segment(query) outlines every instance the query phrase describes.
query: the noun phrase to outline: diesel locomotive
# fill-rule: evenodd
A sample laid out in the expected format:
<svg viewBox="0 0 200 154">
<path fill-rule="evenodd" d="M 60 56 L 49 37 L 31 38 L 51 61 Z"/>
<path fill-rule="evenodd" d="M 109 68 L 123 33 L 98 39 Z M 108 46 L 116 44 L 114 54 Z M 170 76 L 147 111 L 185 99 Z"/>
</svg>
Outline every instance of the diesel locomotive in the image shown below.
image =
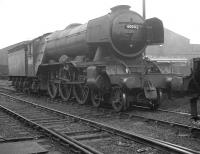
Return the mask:
<svg viewBox="0 0 200 154">
<path fill-rule="evenodd" d="M 42 92 L 46 91 L 52 99 L 60 97 L 66 102 L 71 98 L 75 98 L 79 104 L 84 104 L 90 101 L 96 108 L 106 103 L 111 104 L 115 111 L 124 111 L 130 108 L 131 104 L 135 103 L 147 104 L 154 109 L 158 107 L 160 100 L 160 89 L 165 88 L 168 83 L 168 77 L 163 76 L 156 64 L 148 59 L 144 58 L 144 54 L 146 46 L 151 45 L 158 45 L 164 43 L 164 33 L 162 21 L 157 18 L 144 19 L 142 16 L 135 12 L 130 10 L 130 6 L 126 5 L 122 5 L 111 8 L 111 12 L 103 16 L 91 20 L 84 24 L 80 24 L 76 23 L 68 25 L 64 30 L 57 31 L 43 35 L 17 47 L 10 50 L 8 56 L 8 63 L 10 80 L 17 89 L 28 93 L 33 92 Z"/>
</svg>

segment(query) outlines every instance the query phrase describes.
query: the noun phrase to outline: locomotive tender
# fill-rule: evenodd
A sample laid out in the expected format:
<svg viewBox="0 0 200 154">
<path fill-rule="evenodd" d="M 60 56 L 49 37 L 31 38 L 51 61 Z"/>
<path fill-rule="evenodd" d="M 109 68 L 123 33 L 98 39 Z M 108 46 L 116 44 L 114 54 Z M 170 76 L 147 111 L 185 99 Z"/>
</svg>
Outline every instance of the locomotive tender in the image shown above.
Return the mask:
<svg viewBox="0 0 200 154">
<path fill-rule="evenodd" d="M 25 92 L 29 92 L 48 91 L 49 96 L 53 98 L 60 96 L 63 100 L 67 101 L 73 96 L 79 104 L 84 104 L 91 100 L 94 106 L 98 107 L 105 103 L 110 103 L 116 111 L 124 111 L 128 109 L 132 103 L 136 102 L 149 104 L 153 109 L 159 106 L 160 94 L 159 89 L 165 87 L 167 82 L 167 77 L 162 75 L 157 66 L 152 62 L 144 58 L 145 47 L 148 45 L 161 44 L 164 42 L 164 33 L 162 21 L 156 18 L 152 18 L 146 20 L 136 12 L 129 10 L 131 6 L 125 5 L 121 5 L 112 8 L 110 13 L 101 17 L 89 21 L 85 24 L 72 24 L 68 26 L 63 30 L 57 31 L 43 35 L 27 43 L 16 48 L 11 49 L 8 56 L 9 74 L 11 80 L 16 88 Z"/>
</svg>

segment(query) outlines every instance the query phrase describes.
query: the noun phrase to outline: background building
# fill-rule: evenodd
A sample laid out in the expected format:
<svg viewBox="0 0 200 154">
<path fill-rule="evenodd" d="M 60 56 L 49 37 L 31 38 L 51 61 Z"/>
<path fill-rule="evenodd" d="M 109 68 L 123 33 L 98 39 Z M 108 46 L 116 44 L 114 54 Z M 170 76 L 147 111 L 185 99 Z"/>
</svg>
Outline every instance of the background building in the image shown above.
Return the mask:
<svg viewBox="0 0 200 154">
<path fill-rule="evenodd" d="M 164 43 L 162 46 L 158 46 L 156 45 L 147 47 L 146 51 L 146 55 L 149 57 L 159 57 L 184 58 L 190 59 L 194 57 L 200 57 L 200 44 L 190 44 L 190 39 L 185 37 L 170 30 L 166 28 L 164 30 Z"/>
</svg>

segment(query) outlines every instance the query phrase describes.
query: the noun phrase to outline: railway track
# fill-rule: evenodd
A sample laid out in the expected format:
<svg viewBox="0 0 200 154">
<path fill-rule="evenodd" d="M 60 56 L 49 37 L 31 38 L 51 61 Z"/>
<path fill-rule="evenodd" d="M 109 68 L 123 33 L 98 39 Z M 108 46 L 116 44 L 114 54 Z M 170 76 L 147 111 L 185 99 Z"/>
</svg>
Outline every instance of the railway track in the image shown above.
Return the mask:
<svg viewBox="0 0 200 154">
<path fill-rule="evenodd" d="M 16 141 L 23 141 L 37 139 L 45 137 L 40 133 L 39 133 L 28 127 L 27 127 L 21 123 L 13 117 L 10 116 L 4 112 L 3 113 L 0 109 L 0 143 L 4 143 Z"/>
<path fill-rule="evenodd" d="M 100 108 L 99 110 L 102 110 L 99 112 L 103 112 L 102 114 L 92 115 L 88 115 L 90 116 L 94 116 L 98 117 L 103 116 L 101 117 L 113 114 L 114 116 L 114 114 L 120 117 L 133 118 L 139 118 L 147 121 L 148 122 L 154 122 L 158 124 L 163 124 L 168 125 L 172 127 L 178 127 L 183 129 L 187 129 L 193 134 L 195 134 L 195 136 L 199 136 L 200 134 L 200 127 L 197 127 L 184 124 L 178 123 L 177 122 L 161 120 L 157 118 L 152 118 L 140 115 L 135 114 L 131 112 L 132 113 L 127 112 L 124 112 L 117 114 L 111 110 L 109 109 L 104 109 Z M 159 109 L 156 111 L 170 113 L 175 114 L 176 117 L 177 113 L 179 115 L 183 115 L 190 116 L 190 114 L 188 113 L 179 112 L 171 111 L 160 109 Z M 149 108 L 148 107 L 140 106 L 133 105 L 133 107 L 136 107 L 137 109 L 144 110 L 149 110 Z M 62 102 L 62 100 L 49 100 L 56 102 L 54 101 Z M 78 115 L 80 116 L 84 116 L 84 114 L 82 115 Z M 21 95 L 24 95 L 22 92 Z M 16 94 L 18 95 L 21 93 Z"/>
<path fill-rule="evenodd" d="M 167 112 L 168 113 L 173 113 L 177 114 L 190 116 L 191 114 L 190 113 L 182 112 L 172 111 L 159 108 L 155 111 Z M 147 107 L 135 105 L 131 106 L 134 107 L 138 109 L 147 110 L 151 110 Z M 198 116 L 200 116 L 199 114 Z"/>
<path fill-rule="evenodd" d="M 165 113 L 171 113 L 183 115 L 190 116 L 191 114 L 186 112 L 182 112 L 172 111 L 164 109 L 159 108 L 155 111 L 167 112 Z M 143 110 L 150 110 L 152 113 L 152 110 L 148 107 L 136 105 L 132 105 L 132 108 L 135 108 Z M 10 91 L 18 94 L 19 95 L 23 95 L 25 94 L 15 91 L 17 90 L 12 90 L 8 88 L 4 87 L 0 87 L 2 90 Z M 4 92 L 5 91 L 1 91 L 0 89 L 0 92 Z M 61 101 L 62 103 L 62 100 L 58 100 L 58 101 Z M 57 100 L 53 100 L 53 101 L 57 101 Z M 198 115 L 199 116 L 200 118 L 200 115 Z"/>
<path fill-rule="evenodd" d="M 4 109 L 0 108 L 0 153 L 3 154 L 20 153 L 18 154 L 25 153 L 48 153 L 46 152 L 53 153 L 61 153 L 59 154 L 73 153 L 74 149 L 70 149 L 61 144 L 56 141 L 54 141 L 46 135 L 40 130 L 29 127 L 32 125 L 26 125 L 29 123 L 25 123 L 18 120 L 14 114 L 10 115 L 11 114 L 6 113 Z"/>
<path fill-rule="evenodd" d="M 110 147 L 113 147 L 114 152 L 125 150 L 122 152 L 134 152 L 138 146 L 144 145 L 144 144 L 153 148 L 153 150 L 158 149 L 166 152 L 181 153 L 198 153 L 200 152 L 183 147 L 173 144 L 156 139 L 151 138 L 136 134 L 131 133 L 106 125 L 89 120 L 80 117 L 65 113 L 52 109 L 17 98 L 6 94 L 0 93 L 1 96 L 5 97 L 10 100 L 9 103 L 4 103 L 1 107 L 8 112 L 14 114 L 27 122 L 31 125 L 40 129 L 55 137 L 59 140 L 63 141 L 67 139 L 69 143 L 67 144 L 73 144 L 78 145 L 77 148 L 78 150 L 83 149 L 87 150 L 91 153 L 112 153 Z M 123 145 L 124 142 L 130 146 L 119 146 L 120 144 Z M 107 144 L 110 146 L 106 148 L 106 145 L 101 143 Z M 105 152 L 103 149 L 109 149 Z M 82 128 L 80 130 L 76 128 Z M 137 145 L 139 141 L 140 145 Z M 114 145 L 110 144 L 114 142 Z M 134 147 L 129 145 L 133 145 L 134 143 Z M 125 147 L 125 149 L 121 148 Z M 108 141 L 109 140 L 109 145 Z"/>
</svg>

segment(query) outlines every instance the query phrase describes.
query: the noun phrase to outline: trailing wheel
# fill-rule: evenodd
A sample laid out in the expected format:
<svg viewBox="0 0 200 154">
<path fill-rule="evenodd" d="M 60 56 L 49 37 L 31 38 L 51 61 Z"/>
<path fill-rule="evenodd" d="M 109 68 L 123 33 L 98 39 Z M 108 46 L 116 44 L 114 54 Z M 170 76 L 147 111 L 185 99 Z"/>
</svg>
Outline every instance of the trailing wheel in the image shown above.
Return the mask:
<svg viewBox="0 0 200 154">
<path fill-rule="evenodd" d="M 55 73 L 53 72 L 49 72 L 49 76 L 47 84 L 48 93 L 51 99 L 52 97 L 52 99 L 56 98 L 56 97 L 58 94 L 58 85 L 59 84 L 55 83 Z"/>
<path fill-rule="evenodd" d="M 71 79 L 70 72 L 68 71 L 66 71 L 62 69 L 61 68 L 59 76 L 61 79 L 61 83 L 60 81 L 59 88 L 59 93 L 62 99 L 62 100 L 67 101 L 68 101 L 71 95 L 72 87 L 72 85 L 65 82 L 67 81 L 71 81 Z M 63 78 L 65 81 L 62 80 Z"/>
<path fill-rule="evenodd" d="M 119 112 L 127 109 L 126 108 L 125 106 L 127 102 L 126 93 L 123 92 L 122 88 L 121 88 L 118 86 L 112 88 L 111 101 L 113 109 L 117 112 Z"/>
<path fill-rule="evenodd" d="M 90 92 L 89 87 L 85 84 L 75 84 L 73 87 L 73 94 L 76 99 L 76 101 L 80 104 L 86 104 L 89 100 L 89 96 Z"/>
<path fill-rule="evenodd" d="M 91 100 L 94 107 L 99 107 L 103 104 L 104 100 L 104 99 L 103 95 L 101 91 L 97 89 L 93 90 L 91 90 Z"/>
<path fill-rule="evenodd" d="M 48 81 L 48 85 L 47 83 L 48 88 L 48 92 L 49 96 L 53 99 L 56 98 L 56 97 L 58 93 L 58 86 L 52 81 Z"/>
</svg>

